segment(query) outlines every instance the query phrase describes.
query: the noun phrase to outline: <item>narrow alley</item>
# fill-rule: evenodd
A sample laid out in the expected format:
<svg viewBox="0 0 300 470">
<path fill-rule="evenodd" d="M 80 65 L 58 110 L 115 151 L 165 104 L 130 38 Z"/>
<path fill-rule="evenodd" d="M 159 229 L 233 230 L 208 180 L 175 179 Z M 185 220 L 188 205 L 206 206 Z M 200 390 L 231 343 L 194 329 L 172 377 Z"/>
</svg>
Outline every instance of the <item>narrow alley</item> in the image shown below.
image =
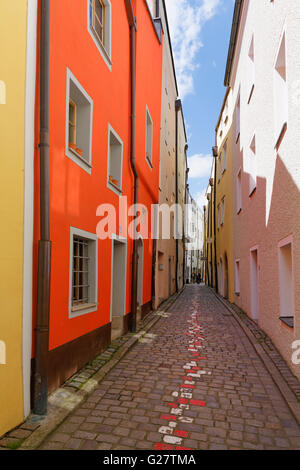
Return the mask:
<svg viewBox="0 0 300 470">
<path fill-rule="evenodd" d="M 278 389 L 244 332 L 234 318 L 209 288 L 189 284 L 170 309 L 151 330 L 108 374 L 84 404 L 75 410 L 68 418 L 42 445 L 41 449 L 122 450 L 169 450 L 278 449 L 300 449 L 300 429 Z"/>
</svg>

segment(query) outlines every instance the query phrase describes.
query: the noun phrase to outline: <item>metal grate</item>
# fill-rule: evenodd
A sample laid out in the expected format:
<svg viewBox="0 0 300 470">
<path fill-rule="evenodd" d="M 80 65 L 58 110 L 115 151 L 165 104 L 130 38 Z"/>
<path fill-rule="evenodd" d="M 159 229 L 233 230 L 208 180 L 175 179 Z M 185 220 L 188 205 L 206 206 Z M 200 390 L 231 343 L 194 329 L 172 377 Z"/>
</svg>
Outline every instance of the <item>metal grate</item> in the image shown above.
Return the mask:
<svg viewBox="0 0 300 470">
<path fill-rule="evenodd" d="M 89 241 L 83 238 L 77 236 L 73 238 L 73 278 L 72 289 L 73 293 L 72 298 L 72 307 L 79 306 L 88 303 L 90 299 L 90 295 L 89 288 L 90 290 L 89 279 Z"/>
</svg>

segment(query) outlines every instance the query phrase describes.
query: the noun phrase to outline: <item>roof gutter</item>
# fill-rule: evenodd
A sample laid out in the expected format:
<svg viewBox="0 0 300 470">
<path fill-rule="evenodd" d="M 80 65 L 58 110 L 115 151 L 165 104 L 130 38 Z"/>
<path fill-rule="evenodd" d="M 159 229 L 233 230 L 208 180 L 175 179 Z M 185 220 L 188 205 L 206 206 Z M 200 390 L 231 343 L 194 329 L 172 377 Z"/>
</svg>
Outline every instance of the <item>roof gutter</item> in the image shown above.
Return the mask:
<svg viewBox="0 0 300 470">
<path fill-rule="evenodd" d="M 226 87 L 230 86 L 230 80 L 235 51 L 236 49 L 238 34 L 241 17 L 244 0 L 236 0 L 235 5 L 231 34 L 228 54 L 224 84 Z"/>
</svg>

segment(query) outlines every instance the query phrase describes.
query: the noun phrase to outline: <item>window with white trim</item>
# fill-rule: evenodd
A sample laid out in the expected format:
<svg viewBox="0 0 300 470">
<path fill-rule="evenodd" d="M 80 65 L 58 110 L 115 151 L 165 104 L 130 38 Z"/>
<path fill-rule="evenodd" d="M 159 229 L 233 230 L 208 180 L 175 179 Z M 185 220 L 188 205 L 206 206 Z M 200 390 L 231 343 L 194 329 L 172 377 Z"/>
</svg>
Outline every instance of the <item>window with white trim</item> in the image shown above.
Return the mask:
<svg viewBox="0 0 300 470">
<path fill-rule="evenodd" d="M 275 145 L 278 146 L 281 138 L 283 135 L 287 127 L 288 115 L 288 96 L 287 79 L 286 56 L 286 35 L 284 31 L 280 45 L 278 53 L 274 70 L 274 104 L 275 126 Z"/>
<path fill-rule="evenodd" d="M 294 327 L 294 293 L 293 272 L 293 268 L 292 237 L 283 242 L 279 244 L 279 268 L 280 290 L 280 319 L 290 327 Z"/>
<path fill-rule="evenodd" d="M 88 29 L 98 49 L 107 65 L 111 68 L 111 5 L 110 0 L 88 0 Z"/>
<path fill-rule="evenodd" d="M 146 159 L 150 167 L 152 168 L 152 160 L 153 140 L 153 124 L 151 116 L 148 107 L 146 109 Z"/>
<path fill-rule="evenodd" d="M 67 69 L 67 80 L 66 103 L 66 155 L 84 169 L 90 173 L 91 172 L 92 158 L 92 135 L 93 113 L 93 101 L 69 69 Z"/>
<path fill-rule="evenodd" d="M 121 194 L 122 190 L 122 178 L 123 156 L 123 143 L 118 135 L 110 125 L 108 135 L 109 135 L 108 150 L 108 187 L 118 194 Z"/>
<path fill-rule="evenodd" d="M 247 58 L 247 76 L 248 82 L 247 86 L 248 90 L 248 103 L 250 102 L 253 92 L 255 84 L 255 64 L 254 43 L 254 35 L 252 35 L 252 37 Z"/>
<path fill-rule="evenodd" d="M 227 142 L 226 142 L 223 147 L 223 151 L 222 166 L 222 173 L 224 173 L 226 171 L 227 167 Z"/>
<path fill-rule="evenodd" d="M 225 196 L 222 200 L 221 205 L 221 225 L 224 225 L 225 219 Z"/>
<path fill-rule="evenodd" d="M 236 142 L 238 141 L 240 134 L 240 110 L 241 112 L 240 105 L 240 91 L 239 93 L 236 105 L 235 122 L 235 138 Z"/>
<path fill-rule="evenodd" d="M 217 208 L 217 227 L 219 230 L 220 226 L 220 203 Z"/>
<path fill-rule="evenodd" d="M 242 172 L 243 171 L 239 170 L 236 181 L 236 190 L 237 210 L 237 214 L 239 214 L 241 212 L 242 208 Z"/>
<path fill-rule="evenodd" d="M 96 234 L 92 234 L 82 230 L 71 227 L 70 238 L 70 278 L 69 311 L 69 316 L 74 317 L 95 311 L 97 310 L 98 272 L 98 242 Z"/>
<path fill-rule="evenodd" d="M 235 292 L 238 296 L 240 293 L 240 260 L 236 260 L 235 263 Z"/>
<path fill-rule="evenodd" d="M 257 167 L 256 146 L 256 139 L 255 134 L 251 142 L 248 150 L 249 154 L 249 177 L 250 175 L 249 184 L 249 196 L 253 193 L 256 188 L 257 184 Z"/>
<path fill-rule="evenodd" d="M 218 182 L 219 182 L 221 178 L 222 166 L 222 151 L 218 159 Z"/>
</svg>

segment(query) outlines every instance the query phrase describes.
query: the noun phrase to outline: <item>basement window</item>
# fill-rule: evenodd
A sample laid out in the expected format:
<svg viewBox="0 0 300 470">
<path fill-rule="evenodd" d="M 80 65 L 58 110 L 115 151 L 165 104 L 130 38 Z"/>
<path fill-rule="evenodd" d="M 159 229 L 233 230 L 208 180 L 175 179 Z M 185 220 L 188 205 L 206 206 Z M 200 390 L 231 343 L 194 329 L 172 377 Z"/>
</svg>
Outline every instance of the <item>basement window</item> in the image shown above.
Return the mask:
<svg viewBox="0 0 300 470">
<path fill-rule="evenodd" d="M 294 327 L 294 294 L 293 271 L 292 239 L 291 237 L 290 237 L 279 244 L 279 268 L 280 290 L 280 320 L 287 325 L 292 328 Z"/>
<path fill-rule="evenodd" d="M 89 173 L 91 173 L 92 159 L 92 132 L 93 110 L 93 101 L 80 84 L 68 68 L 67 71 L 67 90 L 66 95 L 67 99 L 66 106 L 66 155 L 81 167 Z"/>
<path fill-rule="evenodd" d="M 69 312 L 70 319 L 84 314 L 93 312 L 97 310 L 97 277 L 98 270 L 97 266 L 98 250 L 97 235 L 96 235 L 71 227 L 70 248 L 70 289 Z"/>
<path fill-rule="evenodd" d="M 110 125 L 108 135 L 109 135 L 108 150 L 108 187 L 113 190 L 116 194 L 120 195 L 122 192 L 122 176 L 123 154 L 123 142 Z"/>
<path fill-rule="evenodd" d="M 288 116 L 288 96 L 287 81 L 286 58 L 286 37 L 284 32 L 280 45 L 276 62 L 274 72 L 274 104 L 275 126 L 275 146 L 278 151 L 279 147 L 283 137 L 287 128 Z"/>
<path fill-rule="evenodd" d="M 152 160 L 153 140 L 153 124 L 151 116 L 148 107 L 146 109 L 146 160 L 152 170 L 153 165 L 152 164 Z"/>
</svg>

